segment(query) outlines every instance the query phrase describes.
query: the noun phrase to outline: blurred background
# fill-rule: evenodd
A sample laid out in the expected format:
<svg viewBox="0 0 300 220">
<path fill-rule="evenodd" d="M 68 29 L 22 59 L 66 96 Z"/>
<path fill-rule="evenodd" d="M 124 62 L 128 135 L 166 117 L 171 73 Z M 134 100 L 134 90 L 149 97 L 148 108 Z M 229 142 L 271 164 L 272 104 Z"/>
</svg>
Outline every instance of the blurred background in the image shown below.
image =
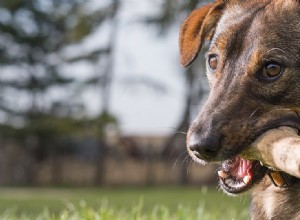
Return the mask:
<svg viewBox="0 0 300 220">
<path fill-rule="evenodd" d="M 187 155 L 185 147 L 186 133 L 190 123 L 200 110 L 208 91 L 203 54 L 186 70 L 179 65 L 178 35 L 181 23 L 193 9 L 207 3 L 206 1 L 188 0 L 0 0 L 0 219 L 7 219 L 134 219 L 247 219 L 248 198 L 233 199 L 216 190 L 216 167 L 196 165 Z M 145 216 L 141 213 L 150 209 L 150 214 Z"/>
<path fill-rule="evenodd" d="M 0 186 L 84 186 L 149 185 L 210 184 L 215 182 L 215 167 L 201 167 L 194 164 L 188 156 L 185 149 L 185 137 L 190 122 L 201 108 L 201 103 L 207 92 L 207 82 L 204 75 L 204 61 L 200 58 L 191 68 L 185 69 L 179 65 L 178 34 L 180 25 L 189 12 L 207 2 L 192 0 L 49 0 L 2 0 L 0 4 L 0 172 Z"/>
</svg>

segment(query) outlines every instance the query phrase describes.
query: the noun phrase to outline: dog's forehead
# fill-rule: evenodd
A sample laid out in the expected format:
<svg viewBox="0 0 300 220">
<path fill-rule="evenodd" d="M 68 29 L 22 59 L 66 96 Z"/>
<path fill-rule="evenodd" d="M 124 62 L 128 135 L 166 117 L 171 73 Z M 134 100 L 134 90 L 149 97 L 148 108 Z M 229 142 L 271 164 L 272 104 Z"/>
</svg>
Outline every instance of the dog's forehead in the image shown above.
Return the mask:
<svg viewBox="0 0 300 220">
<path fill-rule="evenodd" d="M 232 51 L 233 47 L 237 47 L 236 44 L 240 46 L 239 51 L 241 51 L 243 44 L 249 45 L 249 42 L 253 47 L 257 44 L 262 50 L 261 46 L 265 47 L 264 49 L 268 50 L 274 47 L 282 47 L 283 50 L 287 49 L 287 51 L 299 56 L 300 48 L 299 40 L 300 42 L 300 2 L 295 0 L 286 0 L 260 1 L 254 0 L 252 1 L 240 1 L 240 3 L 235 2 L 235 4 L 228 4 L 224 10 L 223 15 L 217 25 L 213 39 L 211 44 L 211 48 L 216 47 L 221 50 L 226 51 Z"/>
<path fill-rule="evenodd" d="M 243 0 L 239 0 L 232 3 L 228 3 L 225 8 L 222 16 L 217 26 L 215 34 L 217 36 L 230 31 L 233 27 L 238 25 L 248 23 L 243 21 L 249 19 L 251 22 L 258 15 L 262 15 L 262 17 L 271 17 L 274 22 L 278 21 L 277 24 L 280 24 L 282 19 L 289 20 L 293 20 L 299 23 L 300 13 L 300 1 L 298 0 L 249 0 L 247 1 Z M 256 25 L 260 25 L 258 22 Z"/>
</svg>

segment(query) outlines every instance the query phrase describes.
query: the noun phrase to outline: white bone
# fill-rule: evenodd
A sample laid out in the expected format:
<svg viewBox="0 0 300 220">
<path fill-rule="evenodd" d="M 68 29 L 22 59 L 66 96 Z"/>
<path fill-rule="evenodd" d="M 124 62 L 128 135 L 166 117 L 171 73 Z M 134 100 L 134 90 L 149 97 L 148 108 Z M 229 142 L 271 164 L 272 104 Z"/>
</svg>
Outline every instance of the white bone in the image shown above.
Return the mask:
<svg viewBox="0 0 300 220">
<path fill-rule="evenodd" d="M 261 135 L 258 139 L 251 144 L 251 147 L 249 147 L 240 155 L 247 159 L 260 161 L 268 166 L 276 168 L 289 174 L 300 178 L 300 137 L 298 134 L 298 130 L 288 127 L 282 127 L 270 130 Z"/>
</svg>

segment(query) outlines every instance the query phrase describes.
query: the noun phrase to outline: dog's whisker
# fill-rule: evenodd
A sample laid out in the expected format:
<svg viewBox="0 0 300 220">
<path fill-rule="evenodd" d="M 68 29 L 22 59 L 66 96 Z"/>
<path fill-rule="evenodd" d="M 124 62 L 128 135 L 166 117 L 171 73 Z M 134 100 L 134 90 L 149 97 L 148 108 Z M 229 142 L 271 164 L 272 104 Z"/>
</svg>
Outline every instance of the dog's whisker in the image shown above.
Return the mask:
<svg viewBox="0 0 300 220">
<path fill-rule="evenodd" d="M 182 160 L 181 166 L 184 166 L 184 163 L 185 165 L 188 159 L 189 159 L 189 155 L 186 155 L 186 156 L 183 161 Z"/>
<path fill-rule="evenodd" d="M 280 48 L 276 47 L 277 48 L 272 48 L 267 51 L 266 54 L 267 54 L 275 50 L 276 52 L 276 50 L 282 52 L 281 57 L 285 59 L 287 61 L 295 58 L 293 57 L 292 57 L 284 50 Z"/>
<path fill-rule="evenodd" d="M 168 157 L 168 162 L 170 160 L 173 155 L 175 151 L 175 149 L 173 149 L 170 153 Z"/>
<path fill-rule="evenodd" d="M 184 159 L 181 164 L 181 166 L 185 166 L 185 167 L 187 171 L 187 175 L 188 173 L 188 163 L 190 158 L 188 154 Z"/>
<path fill-rule="evenodd" d="M 191 163 L 192 165 L 192 161 L 189 157 L 188 159 L 187 172 L 188 175 L 190 173 Z"/>
<path fill-rule="evenodd" d="M 186 151 L 183 151 L 177 158 L 174 163 L 173 168 L 173 173 L 175 170 L 175 168 L 179 160 L 183 155 L 187 153 Z"/>
<path fill-rule="evenodd" d="M 257 109 L 253 111 L 249 117 L 248 120 L 250 120 L 255 114 L 259 109 Z"/>
<path fill-rule="evenodd" d="M 264 117 L 264 115 L 269 115 L 273 114 L 273 113 L 278 111 L 281 112 L 284 110 L 288 110 L 286 111 L 290 110 L 292 111 L 291 109 L 287 108 L 286 109 L 280 108 L 276 108 L 274 109 L 273 109 L 269 111 L 262 116 L 260 117 Z M 257 118 L 251 121 L 249 121 L 249 125 L 253 126 L 257 121 L 261 120 L 261 118 Z"/>
<path fill-rule="evenodd" d="M 175 131 L 170 133 L 171 134 L 178 134 L 187 135 L 187 132 Z"/>
</svg>

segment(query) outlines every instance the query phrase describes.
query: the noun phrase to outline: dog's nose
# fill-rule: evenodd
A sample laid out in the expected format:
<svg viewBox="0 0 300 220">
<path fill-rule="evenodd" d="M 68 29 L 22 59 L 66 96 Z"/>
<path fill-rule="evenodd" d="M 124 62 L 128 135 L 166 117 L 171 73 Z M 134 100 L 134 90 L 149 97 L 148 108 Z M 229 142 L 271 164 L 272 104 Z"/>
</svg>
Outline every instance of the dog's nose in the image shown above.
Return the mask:
<svg viewBox="0 0 300 220">
<path fill-rule="evenodd" d="M 216 134 L 217 133 L 202 135 L 196 132 L 193 132 L 189 137 L 188 143 L 188 147 L 190 151 L 194 153 L 198 158 L 206 160 L 212 159 L 216 157 L 218 153 L 220 146 L 220 135 Z"/>
</svg>

